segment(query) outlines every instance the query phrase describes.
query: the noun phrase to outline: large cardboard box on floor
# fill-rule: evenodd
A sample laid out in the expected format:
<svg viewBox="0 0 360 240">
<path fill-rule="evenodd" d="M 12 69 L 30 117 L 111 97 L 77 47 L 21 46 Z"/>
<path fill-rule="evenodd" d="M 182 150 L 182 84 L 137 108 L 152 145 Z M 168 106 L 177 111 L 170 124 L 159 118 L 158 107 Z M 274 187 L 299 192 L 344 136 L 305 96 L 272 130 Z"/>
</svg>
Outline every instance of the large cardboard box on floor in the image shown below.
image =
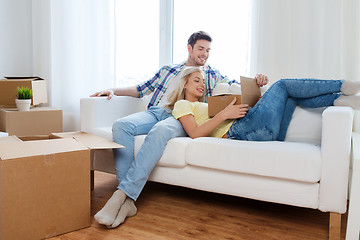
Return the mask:
<svg viewBox="0 0 360 240">
<path fill-rule="evenodd" d="M 256 83 L 255 79 L 251 78 L 244 77 L 240 76 L 241 88 L 241 95 L 237 94 L 230 94 L 226 93 L 216 96 L 212 96 L 208 98 L 208 114 L 210 118 L 214 116 L 228 106 L 232 102 L 235 97 L 236 99 L 235 105 L 244 104 L 248 104 L 250 108 L 254 106 L 261 96 L 261 92 L 259 87 Z"/>
<path fill-rule="evenodd" d="M 37 105 L 48 102 L 46 84 L 45 80 L 37 77 L 31 77 L 27 78 L 18 78 L 0 79 L 0 107 L 16 107 L 15 100 L 17 97 L 17 87 L 27 87 L 31 89 L 33 94 L 32 99 L 32 105 Z"/>
<path fill-rule="evenodd" d="M 24 136 L 31 135 L 47 135 L 56 132 L 63 132 L 63 117 L 62 110 L 60 109 L 48 107 L 35 107 L 30 109 L 30 111 L 20 112 L 15 108 L 10 108 L 0 109 L 0 131 L 6 132 L 10 135 Z"/>
<path fill-rule="evenodd" d="M 49 136 L 32 136 L 21 139 L 15 136 L 0 137 L 0 240 L 7 240 L 19 239 L 23 240 L 44 239 L 90 226 L 90 161 L 91 151 L 98 149 L 120 148 L 122 146 L 102 138 L 81 132 L 67 133 L 53 134 Z"/>
</svg>

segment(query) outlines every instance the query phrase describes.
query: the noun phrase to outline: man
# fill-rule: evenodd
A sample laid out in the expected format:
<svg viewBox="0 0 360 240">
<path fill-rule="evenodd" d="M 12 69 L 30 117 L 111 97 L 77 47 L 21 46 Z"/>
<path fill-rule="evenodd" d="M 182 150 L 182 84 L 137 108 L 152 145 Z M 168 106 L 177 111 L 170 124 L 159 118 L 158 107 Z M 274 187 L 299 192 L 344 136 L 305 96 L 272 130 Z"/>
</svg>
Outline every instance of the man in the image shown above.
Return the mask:
<svg viewBox="0 0 360 240">
<path fill-rule="evenodd" d="M 113 125 L 113 141 L 125 146 L 125 148 L 114 150 L 115 165 L 117 178 L 119 182 L 118 188 L 102 209 L 94 216 L 96 221 L 109 227 L 114 228 L 118 226 L 128 217 L 135 215 L 137 210 L 134 203 L 137 199 L 143 188 L 152 170 L 161 157 L 168 141 L 176 137 L 187 136 L 179 122 L 173 118 L 170 110 L 165 108 L 168 103 L 168 97 L 177 86 L 181 70 L 187 66 L 202 66 L 204 70 L 205 74 L 206 87 L 205 98 L 211 95 L 216 83 L 223 82 L 234 83 L 223 76 L 215 69 L 206 64 L 209 54 L 212 39 L 206 32 L 200 31 L 192 34 L 188 40 L 187 51 L 188 49 L 188 57 L 186 61 L 182 63 L 163 67 L 157 72 L 153 78 L 136 86 L 125 88 L 110 89 L 93 94 L 92 97 L 107 95 L 109 100 L 114 95 L 130 96 L 135 97 L 142 97 L 147 94 L 153 92 L 147 111 L 136 113 L 118 120 Z M 147 134 L 143 144 L 134 160 L 134 136 L 142 134 Z M 266 76 L 259 75 L 256 80 L 260 86 L 265 85 L 268 81 Z"/>
</svg>

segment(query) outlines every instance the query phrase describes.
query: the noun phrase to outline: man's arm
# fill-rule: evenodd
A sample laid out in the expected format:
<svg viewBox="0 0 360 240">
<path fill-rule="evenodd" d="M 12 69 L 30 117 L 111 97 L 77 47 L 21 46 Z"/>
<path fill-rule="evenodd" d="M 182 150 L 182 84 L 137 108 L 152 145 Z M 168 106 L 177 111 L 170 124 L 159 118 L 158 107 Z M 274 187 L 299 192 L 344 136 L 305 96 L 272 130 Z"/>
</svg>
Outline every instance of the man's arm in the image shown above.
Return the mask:
<svg viewBox="0 0 360 240">
<path fill-rule="evenodd" d="M 129 86 L 131 87 L 117 88 L 113 88 L 109 89 L 94 93 L 89 97 L 93 97 L 108 96 L 106 97 L 110 100 L 114 95 L 119 96 L 129 96 L 139 98 L 139 93 L 136 86 Z"/>
</svg>

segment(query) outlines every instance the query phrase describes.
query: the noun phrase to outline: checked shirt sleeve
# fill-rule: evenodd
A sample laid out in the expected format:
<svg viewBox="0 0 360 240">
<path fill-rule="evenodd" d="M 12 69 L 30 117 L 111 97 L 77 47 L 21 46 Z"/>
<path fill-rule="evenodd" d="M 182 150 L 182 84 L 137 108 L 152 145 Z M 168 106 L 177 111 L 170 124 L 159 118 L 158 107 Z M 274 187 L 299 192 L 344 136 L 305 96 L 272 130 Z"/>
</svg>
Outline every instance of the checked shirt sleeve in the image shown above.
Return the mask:
<svg viewBox="0 0 360 240">
<path fill-rule="evenodd" d="M 136 86 L 139 93 L 139 96 L 140 98 L 144 96 L 149 93 L 153 92 L 155 89 L 158 84 L 159 86 L 160 76 L 161 78 L 161 73 L 163 69 L 162 67 L 154 76 L 154 77 L 147 81 L 143 82 Z"/>
</svg>

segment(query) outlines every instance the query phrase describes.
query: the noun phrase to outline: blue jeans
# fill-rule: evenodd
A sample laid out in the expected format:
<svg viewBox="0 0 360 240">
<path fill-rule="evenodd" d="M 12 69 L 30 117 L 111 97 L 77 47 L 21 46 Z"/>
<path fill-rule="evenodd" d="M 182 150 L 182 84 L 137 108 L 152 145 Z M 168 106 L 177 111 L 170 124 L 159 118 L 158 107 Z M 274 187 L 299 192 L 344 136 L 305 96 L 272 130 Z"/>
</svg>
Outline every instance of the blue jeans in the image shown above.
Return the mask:
<svg viewBox="0 0 360 240">
<path fill-rule="evenodd" d="M 136 201 L 142 190 L 152 170 L 161 157 L 168 141 L 173 138 L 183 136 L 187 136 L 180 122 L 174 119 L 171 113 L 162 108 L 152 106 L 149 110 L 133 114 L 120 119 L 114 122 L 113 127 L 113 141 L 125 146 L 125 148 L 114 150 L 114 156 L 117 179 L 119 182 L 118 188 L 122 190 L 126 195 Z M 134 136 L 143 134 L 147 135 L 136 157 L 134 159 Z"/>
<path fill-rule="evenodd" d="M 226 135 L 231 139 L 254 141 L 284 141 L 289 124 L 296 106 L 297 105 L 308 108 L 313 108 L 331 106 L 338 97 L 341 96 L 340 91 L 343 80 L 329 80 L 307 79 L 281 79 L 272 85 L 264 95 L 252 109 L 251 107 L 245 117 L 236 120 L 232 125 Z"/>
</svg>

